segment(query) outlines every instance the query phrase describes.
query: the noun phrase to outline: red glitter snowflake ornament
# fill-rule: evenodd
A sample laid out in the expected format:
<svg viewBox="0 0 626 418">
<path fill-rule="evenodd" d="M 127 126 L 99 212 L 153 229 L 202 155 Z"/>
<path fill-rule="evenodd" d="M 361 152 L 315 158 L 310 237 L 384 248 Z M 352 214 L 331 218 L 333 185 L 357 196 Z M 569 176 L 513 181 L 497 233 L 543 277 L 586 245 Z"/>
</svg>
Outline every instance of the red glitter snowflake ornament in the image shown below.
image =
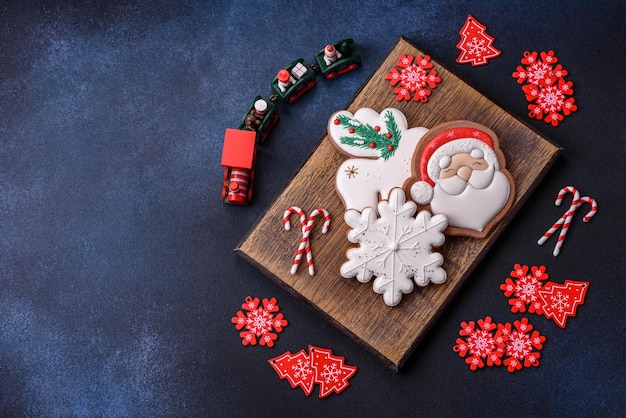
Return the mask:
<svg viewBox="0 0 626 418">
<path fill-rule="evenodd" d="M 472 15 L 468 15 L 465 23 L 459 32 L 461 39 L 457 45 L 457 47 L 461 52 L 456 62 L 460 64 L 467 63 L 471 63 L 473 67 L 487 64 L 489 59 L 496 58 L 502 52 L 493 46 L 494 38 L 486 33 L 486 27 L 475 19 Z"/>
<path fill-rule="evenodd" d="M 410 100 L 426 103 L 431 93 L 431 89 L 436 88 L 441 79 L 437 74 L 436 70 L 432 70 L 433 66 L 428 55 L 414 57 L 410 55 L 401 54 L 395 65 L 385 77 L 389 81 L 391 86 L 395 87 L 394 92 L 397 101 Z"/>
<path fill-rule="evenodd" d="M 474 371 L 478 368 L 484 368 L 486 359 L 487 366 L 500 365 L 508 335 L 503 335 L 496 324 L 492 322 L 492 318 L 488 316 L 483 320 L 478 320 L 478 330 L 474 321 L 466 322 L 461 322 L 461 329 L 458 334 L 466 339 L 457 338 L 453 351 L 457 352 L 460 357 L 466 357 L 465 362 L 469 365 L 471 370 Z"/>
<path fill-rule="evenodd" d="M 284 318 L 282 313 L 274 314 L 280 310 L 275 298 L 270 299 L 264 298 L 262 307 L 260 306 L 260 299 L 247 296 L 242 307 L 243 311 L 238 311 L 236 316 L 231 319 L 231 322 L 235 324 L 237 330 L 242 330 L 240 334 L 243 346 L 252 345 L 256 345 L 258 337 L 260 345 L 264 346 L 273 347 L 275 341 L 278 337 L 277 333 L 282 332 L 283 327 L 287 326 L 288 322 Z"/>
<path fill-rule="evenodd" d="M 474 371 L 485 366 L 506 366 L 508 371 L 512 373 L 525 367 L 537 367 L 539 363 L 540 353 L 546 338 L 537 331 L 533 331 L 533 327 L 526 318 L 511 323 L 499 324 L 493 323 L 491 318 L 486 316 L 484 320 L 479 320 L 477 329 L 474 321 L 462 322 L 459 334 L 467 338 L 457 338 L 453 351 L 466 358 L 465 362 L 469 365 L 471 370 Z"/>
<path fill-rule="evenodd" d="M 564 116 L 568 116 L 577 110 L 577 106 L 573 97 L 573 83 L 564 79 L 569 73 L 558 62 L 558 58 L 554 55 L 554 50 L 539 53 L 526 51 L 521 61 L 522 65 L 517 67 L 516 71 L 511 74 L 517 80 L 518 84 L 522 84 L 522 89 L 528 102 L 529 117 L 544 121 L 555 127 L 564 120 Z"/>
<path fill-rule="evenodd" d="M 512 325 L 509 323 L 498 325 L 498 330 L 502 335 L 507 336 L 503 364 L 511 374 L 512 373 L 523 368 L 535 367 L 539 366 L 540 351 L 543 347 L 543 344 L 546 340 L 545 336 L 540 335 L 539 331 L 533 331 L 533 326 L 529 324 L 527 318 L 522 319 L 514 322 L 515 329 L 512 329 Z"/>
<path fill-rule="evenodd" d="M 528 308 L 528 312 L 533 313 L 541 314 L 543 304 L 539 297 L 539 292 L 543 285 L 545 280 L 549 278 L 545 266 L 532 266 L 529 274 L 529 267 L 525 265 L 515 264 L 513 270 L 510 275 L 500 287 L 506 297 L 510 297 L 509 301 L 512 313 L 524 313 Z"/>
</svg>

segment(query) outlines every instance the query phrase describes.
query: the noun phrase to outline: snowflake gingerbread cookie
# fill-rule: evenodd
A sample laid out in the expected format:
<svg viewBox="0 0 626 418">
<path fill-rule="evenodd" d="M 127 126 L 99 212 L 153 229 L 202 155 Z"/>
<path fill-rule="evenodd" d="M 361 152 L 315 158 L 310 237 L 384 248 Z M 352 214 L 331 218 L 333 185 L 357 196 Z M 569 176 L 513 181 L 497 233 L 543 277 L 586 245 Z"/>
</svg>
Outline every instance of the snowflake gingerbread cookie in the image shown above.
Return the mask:
<svg viewBox="0 0 626 418">
<path fill-rule="evenodd" d="M 426 133 L 416 148 L 412 160 L 412 177 L 405 182 L 404 189 L 418 205 L 427 205 L 433 214 L 443 214 L 447 216 L 449 225 L 445 232 L 448 235 L 458 235 L 479 238 L 485 238 L 493 228 L 506 214 L 512 206 L 515 192 L 513 178 L 505 167 L 505 160 L 495 133 L 483 125 L 467 121 L 452 121 L 435 126 Z"/>
<path fill-rule="evenodd" d="M 423 210 L 414 216 L 417 209 L 415 203 L 406 200 L 403 190 L 398 187 L 391 191 L 388 201 L 381 201 L 378 205 L 379 219 L 374 208 L 367 207 L 361 212 L 352 209 L 347 211 L 344 217 L 347 224 L 352 228 L 348 233 L 349 242 L 360 244 L 358 247 L 349 249 L 347 253 L 348 261 L 341 266 L 340 272 L 343 277 L 348 278 L 356 277 L 362 283 L 369 282 L 374 275 L 373 291 L 383 295 L 384 302 L 389 306 L 399 305 L 403 294 L 410 293 L 414 287 L 413 281 L 420 286 L 424 286 L 431 282 L 439 284 L 446 280 L 447 274 L 442 267 L 443 257 L 438 253 L 431 252 L 432 247 L 442 246 L 445 239 L 443 232 L 447 225 L 447 218 L 443 215 L 431 216 L 429 212 Z"/>
<path fill-rule="evenodd" d="M 408 123 L 403 113 L 396 109 L 390 108 L 383 110 L 380 114 L 369 108 L 361 108 L 353 114 L 345 110 L 337 112 L 329 118 L 328 129 L 329 137 L 340 151 L 352 157 L 341 164 L 336 174 L 336 188 L 346 208 L 361 211 L 366 207 L 376 208 L 380 196 L 386 198 L 394 187 L 400 187 L 411 174 L 411 161 L 415 147 L 428 129 L 421 127 L 408 128 Z"/>
</svg>

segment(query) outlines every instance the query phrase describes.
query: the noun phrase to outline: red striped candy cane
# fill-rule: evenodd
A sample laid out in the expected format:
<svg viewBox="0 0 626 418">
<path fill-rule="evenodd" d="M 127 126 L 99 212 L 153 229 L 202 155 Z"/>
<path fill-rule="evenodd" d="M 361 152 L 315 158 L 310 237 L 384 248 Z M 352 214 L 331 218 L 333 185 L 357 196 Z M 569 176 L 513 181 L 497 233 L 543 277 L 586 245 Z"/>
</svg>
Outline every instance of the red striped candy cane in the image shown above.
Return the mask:
<svg viewBox="0 0 626 418">
<path fill-rule="evenodd" d="M 564 228 L 566 234 L 572 217 L 579 204 L 580 195 L 576 188 L 572 186 L 566 186 L 561 189 L 557 196 L 555 203 L 556 206 L 560 206 L 565 195 L 569 192 L 573 193 L 573 200 L 567 212 L 562 215 L 556 223 L 547 231 L 543 235 L 538 241 L 538 245 L 541 245 L 547 241 L 560 227 Z M 564 238 L 564 234 L 562 228 L 561 233 L 562 237 L 561 242 Z M 557 240 L 557 245 L 560 247 Z M 566 219 L 569 217 L 569 221 Z M 564 225 L 565 222 L 567 226 Z"/>
<path fill-rule="evenodd" d="M 284 226 L 285 230 L 290 230 L 291 225 L 290 224 L 290 218 L 291 214 L 297 214 L 300 218 L 301 227 L 303 232 L 307 221 L 305 212 L 300 208 L 295 206 L 291 206 L 284 212 L 283 219 Z"/>
<path fill-rule="evenodd" d="M 309 273 L 312 277 L 314 274 L 314 270 L 312 253 L 310 249 L 309 237 L 316 217 L 322 214 L 325 220 L 322 230 L 322 234 L 328 231 L 330 224 L 330 215 L 324 208 L 317 208 L 311 212 L 303 232 L 303 234 L 291 268 L 291 274 L 295 274 L 302 258 L 302 254 L 306 251 L 307 258 L 307 262 Z"/>
<path fill-rule="evenodd" d="M 566 213 L 565 219 L 561 227 L 561 230 L 554 248 L 553 254 L 555 257 L 559 255 L 564 240 L 566 236 L 568 231 L 575 211 L 579 207 L 580 203 L 579 204 L 578 200 L 576 204 L 572 203 L 572 206 L 570 206 L 570 210 Z"/>
<path fill-rule="evenodd" d="M 307 220 L 306 214 L 303 210 L 296 206 L 292 206 L 286 210 L 283 216 L 283 220 L 284 226 L 286 230 L 290 230 L 290 222 L 289 217 L 290 219 L 291 214 L 295 214 L 299 215 L 302 232 L 304 234 L 306 228 Z M 305 250 L 307 255 L 307 260 L 312 258 L 311 252 L 310 245 L 309 241 L 307 241 L 305 246 Z"/>
<path fill-rule="evenodd" d="M 320 214 L 324 216 L 324 223 L 322 229 L 322 233 L 325 234 L 328 230 L 330 226 L 330 219 L 331 221 L 330 214 L 325 209 L 321 208 L 316 208 L 311 214 L 309 218 L 311 222 L 311 226 L 316 216 L 320 215 Z M 310 240 L 307 239 L 307 264 L 310 276 L 311 275 L 312 277 L 315 273 L 313 262 L 312 253 L 310 249 Z M 307 222 L 307 226 L 309 225 Z"/>
<path fill-rule="evenodd" d="M 592 197 L 586 196 L 581 198 L 576 188 L 569 186 L 565 186 L 559 193 L 555 202 L 555 205 L 559 206 L 567 193 L 573 193 L 574 197 L 568 211 L 562 215 L 560 219 L 538 240 L 538 244 L 541 245 L 560 227 L 561 231 L 557 240 L 553 253 L 555 257 L 559 255 L 562 246 L 575 212 L 584 203 L 588 203 L 591 207 L 590 211 L 583 217 L 583 222 L 589 222 L 597 211 L 597 203 Z"/>
<path fill-rule="evenodd" d="M 556 206 L 560 206 L 561 203 L 564 197 L 567 193 L 570 193 L 574 194 L 574 198 L 572 202 L 572 204 L 579 200 L 580 196 L 579 192 L 578 191 L 575 187 L 571 186 L 564 186 L 560 191 L 557 196 L 555 203 Z"/>
<path fill-rule="evenodd" d="M 587 196 L 583 196 L 585 197 L 580 198 L 581 203 L 586 203 L 590 204 L 591 208 L 589 212 L 583 217 L 583 222 L 589 222 L 591 219 L 596 213 L 598 209 L 597 203 L 596 202 L 594 198 Z"/>
</svg>

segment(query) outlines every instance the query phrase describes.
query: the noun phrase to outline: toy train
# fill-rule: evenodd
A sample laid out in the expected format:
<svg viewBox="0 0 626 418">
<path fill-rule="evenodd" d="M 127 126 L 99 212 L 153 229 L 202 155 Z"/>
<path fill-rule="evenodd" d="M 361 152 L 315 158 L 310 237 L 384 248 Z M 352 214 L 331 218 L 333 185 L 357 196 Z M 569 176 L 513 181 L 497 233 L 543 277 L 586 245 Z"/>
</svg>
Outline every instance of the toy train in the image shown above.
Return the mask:
<svg viewBox="0 0 626 418">
<path fill-rule="evenodd" d="M 315 55 L 316 64 L 310 65 L 300 58 L 278 72 L 271 85 L 275 93 L 267 101 L 259 95 L 252 100 L 237 129 L 226 129 L 222 154 L 221 164 L 224 168 L 224 177 L 222 189 L 222 199 L 225 203 L 237 205 L 246 205 L 251 201 L 256 157 L 256 146 L 263 143 L 279 118 L 279 112 L 275 102 L 278 98 L 287 103 L 292 104 L 302 95 L 316 85 L 316 73 L 319 72 L 326 79 L 330 79 L 360 67 L 361 59 L 353 39 L 346 39 L 333 44 L 329 44 Z"/>
<path fill-rule="evenodd" d="M 328 45 L 317 53 L 315 57 L 321 73 L 326 79 L 330 79 L 356 69 L 360 67 L 361 61 L 360 55 L 353 40 L 351 39 L 346 39 L 334 44 Z"/>
<path fill-rule="evenodd" d="M 357 48 L 353 40 L 349 38 L 327 46 L 315 54 L 316 64 L 312 66 L 308 64 L 301 58 L 291 63 L 285 68 L 280 70 L 272 82 L 271 85 L 276 94 L 276 97 L 290 104 L 295 102 L 301 95 L 316 85 L 316 71 L 319 71 L 324 78 L 330 79 L 348 72 L 360 67 L 361 62 L 361 58 Z"/>
<path fill-rule="evenodd" d="M 260 96 L 256 96 L 248 108 L 240 123 L 238 128 L 244 130 L 248 130 L 256 132 L 256 143 L 263 143 L 271 130 L 279 118 L 279 113 L 277 107 L 274 103 L 267 101 Z"/>
</svg>

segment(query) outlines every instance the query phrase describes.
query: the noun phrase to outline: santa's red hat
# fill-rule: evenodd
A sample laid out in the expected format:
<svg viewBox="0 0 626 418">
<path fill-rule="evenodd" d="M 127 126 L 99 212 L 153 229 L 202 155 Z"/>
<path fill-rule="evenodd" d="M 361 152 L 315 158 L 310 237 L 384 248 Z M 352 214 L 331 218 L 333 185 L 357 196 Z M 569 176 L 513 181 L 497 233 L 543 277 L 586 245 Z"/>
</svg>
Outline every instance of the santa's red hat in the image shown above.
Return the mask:
<svg viewBox="0 0 626 418">
<path fill-rule="evenodd" d="M 484 158 L 489 165 L 493 165 L 495 169 L 499 170 L 498 156 L 495 152 L 493 141 L 489 134 L 479 129 L 467 127 L 457 127 L 443 131 L 435 136 L 423 149 L 420 161 L 420 173 L 421 181 L 416 182 L 411 188 L 411 197 L 419 204 L 427 204 L 432 200 L 433 190 L 441 169 L 449 165 L 451 156 L 461 153 L 468 153 L 475 158 Z"/>
</svg>

